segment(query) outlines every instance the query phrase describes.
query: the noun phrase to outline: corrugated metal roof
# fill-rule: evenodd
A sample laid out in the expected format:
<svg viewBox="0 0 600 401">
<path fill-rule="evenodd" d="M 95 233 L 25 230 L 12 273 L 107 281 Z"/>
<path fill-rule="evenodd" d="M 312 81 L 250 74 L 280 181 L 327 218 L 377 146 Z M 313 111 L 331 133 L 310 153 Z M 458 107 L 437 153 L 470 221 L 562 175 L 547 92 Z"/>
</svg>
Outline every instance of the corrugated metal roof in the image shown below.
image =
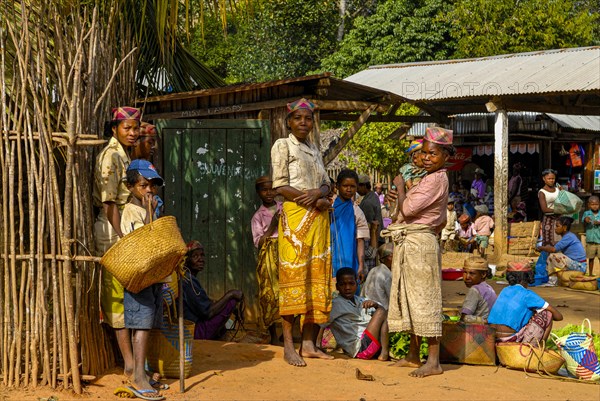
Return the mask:
<svg viewBox="0 0 600 401">
<path fill-rule="evenodd" d="M 346 80 L 392 92 L 414 101 L 419 101 L 484 97 L 526 94 L 600 91 L 600 46 L 552 50 L 471 59 L 451 60 L 374 66 L 348 77 Z"/>
<path fill-rule="evenodd" d="M 600 116 L 579 116 L 575 115 L 553 114 L 547 113 L 548 116 L 559 124 L 563 127 L 592 131 L 600 132 Z"/>
</svg>

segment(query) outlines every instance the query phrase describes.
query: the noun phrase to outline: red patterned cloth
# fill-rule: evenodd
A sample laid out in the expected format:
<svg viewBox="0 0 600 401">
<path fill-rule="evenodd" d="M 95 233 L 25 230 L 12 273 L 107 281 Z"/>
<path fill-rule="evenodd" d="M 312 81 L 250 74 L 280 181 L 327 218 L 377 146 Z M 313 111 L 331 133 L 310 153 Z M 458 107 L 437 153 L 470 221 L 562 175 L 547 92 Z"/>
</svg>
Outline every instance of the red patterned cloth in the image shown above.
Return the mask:
<svg viewBox="0 0 600 401">
<path fill-rule="evenodd" d="M 137 108 L 130 107 L 124 106 L 126 107 L 121 107 L 113 108 L 112 111 L 113 118 L 112 121 L 118 121 L 131 119 L 135 120 L 140 121 L 141 117 L 141 110 Z"/>
</svg>

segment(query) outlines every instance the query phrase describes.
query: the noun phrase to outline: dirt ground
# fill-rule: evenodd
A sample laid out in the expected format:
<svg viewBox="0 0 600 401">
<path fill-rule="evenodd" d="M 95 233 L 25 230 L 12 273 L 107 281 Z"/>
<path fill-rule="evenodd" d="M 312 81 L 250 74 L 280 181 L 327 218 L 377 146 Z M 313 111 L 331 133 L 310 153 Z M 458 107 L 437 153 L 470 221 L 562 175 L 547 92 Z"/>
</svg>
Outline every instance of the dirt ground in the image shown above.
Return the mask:
<svg viewBox="0 0 600 401">
<path fill-rule="evenodd" d="M 185 393 L 179 393 L 179 380 L 166 380 L 172 388 L 163 392 L 168 400 L 393 400 L 600 400 L 600 385 L 566 382 L 499 367 L 458 365 L 443 365 L 444 374 L 421 379 L 408 377 L 409 369 L 390 367 L 390 362 L 352 360 L 338 353 L 333 361 L 309 360 L 306 368 L 293 368 L 282 360 L 282 348 L 269 345 L 204 341 L 194 341 L 194 364 L 191 377 L 185 380 Z M 560 309 L 566 319 L 557 323 L 556 328 L 568 324 L 580 324 L 583 318 L 590 318 L 594 331 L 600 331 L 600 292 L 586 293 L 571 291 L 560 288 L 533 288 L 538 294 Z M 86 386 L 86 395 L 77 396 L 70 392 L 41 388 L 34 390 L 22 390 L 0 389 L 0 400 L 43 400 L 53 396 L 59 401 L 74 400 L 118 400 L 112 393 L 122 380 L 121 370 L 115 369 Z M 467 290 L 462 281 L 454 282 L 443 281 L 444 307 L 459 307 Z M 354 372 L 358 367 L 362 373 L 374 375 L 375 381 L 356 380 Z M 498 293 L 504 286 L 490 281 Z"/>
</svg>

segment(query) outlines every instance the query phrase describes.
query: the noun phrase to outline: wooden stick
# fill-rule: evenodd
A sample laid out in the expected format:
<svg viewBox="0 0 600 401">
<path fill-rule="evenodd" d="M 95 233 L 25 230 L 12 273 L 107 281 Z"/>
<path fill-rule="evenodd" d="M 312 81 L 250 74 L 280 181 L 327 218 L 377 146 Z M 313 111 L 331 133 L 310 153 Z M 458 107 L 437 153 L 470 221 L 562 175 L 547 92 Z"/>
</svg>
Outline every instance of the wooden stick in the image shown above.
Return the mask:
<svg viewBox="0 0 600 401">
<path fill-rule="evenodd" d="M 181 274 L 178 274 L 178 280 L 179 278 L 178 287 L 179 294 L 178 301 L 178 308 L 179 312 L 178 316 L 179 336 L 179 348 L 180 358 L 179 362 L 180 386 L 180 393 L 185 393 L 185 379 L 184 375 L 185 369 L 185 360 L 184 327 L 183 295 L 183 278 Z"/>
</svg>

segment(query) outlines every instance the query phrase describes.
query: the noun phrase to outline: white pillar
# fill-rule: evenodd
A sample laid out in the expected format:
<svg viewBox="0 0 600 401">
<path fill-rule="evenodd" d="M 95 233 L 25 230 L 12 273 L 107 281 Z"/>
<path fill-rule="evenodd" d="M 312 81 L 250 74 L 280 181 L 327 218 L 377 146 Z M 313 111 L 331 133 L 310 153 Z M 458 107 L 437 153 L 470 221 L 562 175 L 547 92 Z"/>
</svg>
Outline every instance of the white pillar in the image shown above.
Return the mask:
<svg viewBox="0 0 600 401">
<path fill-rule="evenodd" d="M 507 252 L 508 222 L 507 224 L 508 195 L 508 117 L 505 109 L 500 108 L 495 110 L 494 143 L 494 220 L 495 224 L 494 239 L 494 250 L 497 260 Z"/>
</svg>

